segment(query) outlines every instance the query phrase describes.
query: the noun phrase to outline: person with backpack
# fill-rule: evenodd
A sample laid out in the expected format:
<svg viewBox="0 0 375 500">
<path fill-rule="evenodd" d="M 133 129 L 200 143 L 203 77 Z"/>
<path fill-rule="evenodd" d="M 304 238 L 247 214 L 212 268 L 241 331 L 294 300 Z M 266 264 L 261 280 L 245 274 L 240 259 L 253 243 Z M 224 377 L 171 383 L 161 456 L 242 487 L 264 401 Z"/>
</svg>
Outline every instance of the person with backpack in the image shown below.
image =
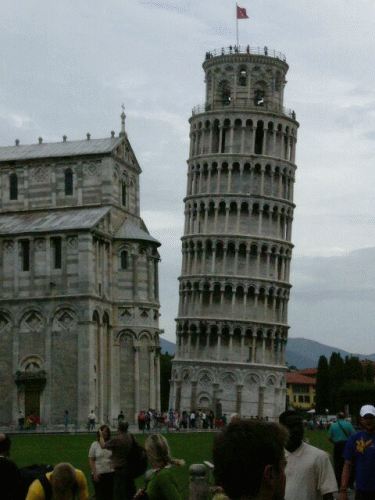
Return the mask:
<svg viewBox="0 0 375 500">
<path fill-rule="evenodd" d="M 52 472 L 46 473 L 44 477 L 35 480 L 31 483 L 25 500 L 89 500 L 89 494 L 86 479 L 82 471 L 75 469 L 70 463 L 61 463 L 56 465 Z"/>
<path fill-rule="evenodd" d="M 128 431 L 129 423 L 120 421 L 118 425 L 118 434 L 107 441 L 105 441 L 103 433 L 100 429 L 99 432 L 100 440 L 99 441 L 102 448 L 110 450 L 112 453 L 112 465 L 114 469 L 113 484 L 113 500 L 132 500 L 136 490 L 134 476 L 132 472 L 131 452 L 134 440 L 134 439 Z"/>
<path fill-rule="evenodd" d="M 340 412 L 337 415 L 337 420 L 331 427 L 328 432 L 328 437 L 329 441 L 333 443 L 334 447 L 334 470 L 339 489 L 341 485 L 341 478 L 344 462 L 343 453 L 348 439 L 355 431 L 353 427 L 350 423 L 346 421 L 344 413 Z"/>
</svg>

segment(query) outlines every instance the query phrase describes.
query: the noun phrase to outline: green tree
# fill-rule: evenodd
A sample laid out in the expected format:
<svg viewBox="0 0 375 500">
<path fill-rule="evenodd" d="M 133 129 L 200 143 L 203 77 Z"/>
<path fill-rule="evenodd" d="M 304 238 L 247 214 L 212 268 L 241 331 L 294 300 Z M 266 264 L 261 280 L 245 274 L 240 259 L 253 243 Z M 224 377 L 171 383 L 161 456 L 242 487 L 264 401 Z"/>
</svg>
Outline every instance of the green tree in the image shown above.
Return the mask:
<svg viewBox="0 0 375 500">
<path fill-rule="evenodd" d="M 375 400 L 375 384 L 373 383 L 358 381 L 352 381 L 348 382 L 345 382 L 340 391 L 343 402 L 348 405 L 350 414 L 357 419 L 360 409 L 363 405 L 371 403 Z"/>
<path fill-rule="evenodd" d="M 340 390 L 344 382 L 344 361 L 339 353 L 333 352 L 331 355 L 329 363 L 329 384 L 330 404 L 329 409 L 331 413 L 337 413 L 343 410 L 343 406 L 340 394 Z"/>
<path fill-rule="evenodd" d="M 320 356 L 318 364 L 316 386 L 316 412 L 319 414 L 324 414 L 326 409 L 329 409 L 330 405 L 329 382 L 329 370 L 328 361 L 325 356 Z"/>
<path fill-rule="evenodd" d="M 168 353 L 160 353 L 160 389 L 161 407 L 161 411 L 168 411 L 170 387 L 171 374 L 172 370 L 172 362 L 173 356 Z"/>
<path fill-rule="evenodd" d="M 353 357 L 355 356 L 349 357 L 347 356 L 345 359 L 344 373 L 345 381 L 364 381 L 364 374 L 362 365 L 358 357 Z"/>
<path fill-rule="evenodd" d="M 374 383 L 374 366 L 372 362 L 373 361 L 368 361 L 365 368 L 364 373 L 364 379 L 365 381 L 370 383 Z"/>
</svg>

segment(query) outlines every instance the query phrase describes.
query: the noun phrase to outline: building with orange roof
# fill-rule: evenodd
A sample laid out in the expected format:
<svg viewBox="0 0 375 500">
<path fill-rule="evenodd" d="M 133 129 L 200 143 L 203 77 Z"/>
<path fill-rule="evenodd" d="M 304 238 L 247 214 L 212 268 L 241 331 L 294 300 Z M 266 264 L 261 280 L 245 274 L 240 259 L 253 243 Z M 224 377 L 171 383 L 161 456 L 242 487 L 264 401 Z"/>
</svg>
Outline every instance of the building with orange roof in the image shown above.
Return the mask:
<svg viewBox="0 0 375 500">
<path fill-rule="evenodd" d="M 309 410 L 313 409 L 315 406 L 315 398 L 316 374 L 317 370 L 314 368 L 287 373 L 287 407 L 296 409 Z"/>
</svg>

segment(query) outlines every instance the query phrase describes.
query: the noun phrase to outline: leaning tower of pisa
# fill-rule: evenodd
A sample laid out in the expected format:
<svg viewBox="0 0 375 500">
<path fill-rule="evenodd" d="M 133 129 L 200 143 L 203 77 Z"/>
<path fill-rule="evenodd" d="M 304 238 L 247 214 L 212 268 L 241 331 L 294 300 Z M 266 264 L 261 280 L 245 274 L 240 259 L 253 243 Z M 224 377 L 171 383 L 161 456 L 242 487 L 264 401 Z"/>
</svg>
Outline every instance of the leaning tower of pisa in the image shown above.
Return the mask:
<svg viewBox="0 0 375 500">
<path fill-rule="evenodd" d="M 207 53 L 203 65 L 206 87 L 205 104 L 194 107 L 190 121 L 190 146 L 185 203 L 185 224 L 182 246 L 183 261 L 180 282 L 180 295 L 177 325 L 176 353 L 172 370 L 170 406 L 178 411 L 213 410 L 216 415 L 236 413 L 246 416 L 275 418 L 285 407 L 286 388 L 285 371 L 285 350 L 288 332 L 287 315 L 290 287 L 289 278 L 292 249 L 291 234 L 294 207 L 293 188 L 295 177 L 295 153 L 298 123 L 294 112 L 284 107 L 284 90 L 288 65 L 283 55 L 265 48 L 261 49 L 231 48 Z"/>
</svg>

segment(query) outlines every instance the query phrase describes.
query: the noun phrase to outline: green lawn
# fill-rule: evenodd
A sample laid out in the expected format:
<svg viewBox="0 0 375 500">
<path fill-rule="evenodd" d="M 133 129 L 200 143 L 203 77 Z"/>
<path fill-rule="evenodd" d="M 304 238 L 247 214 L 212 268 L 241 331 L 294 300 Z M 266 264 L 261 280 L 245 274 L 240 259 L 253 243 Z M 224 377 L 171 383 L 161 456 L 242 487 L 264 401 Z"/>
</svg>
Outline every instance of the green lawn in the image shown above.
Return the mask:
<svg viewBox="0 0 375 500">
<path fill-rule="evenodd" d="M 83 470 L 87 478 L 91 494 L 93 493 L 88 462 L 88 451 L 91 444 L 95 439 L 95 434 L 46 436 L 27 434 L 29 435 L 15 436 L 12 439 L 11 457 L 16 463 L 20 467 L 34 463 L 46 463 L 54 465 L 60 462 L 70 462 L 77 468 Z M 183 498 L 188 498 L 189 466 L 194 463 L 201 463 L 206 460 L 211 461 L 211 449 L 214 433 L 174 433 L 165 435 L 170 445 L 173 457 L 185 459 L 186 466 L 180 469 L 174 469 L 175 476 L 182 491 Z M 332 454 L 332 446 L 328 441 L 326 431 L 306 431 L 306 437 L 310 443 Z M 145 441 L 146 435 L 138 435 L 137 439 L 142 445 Z M 137 482 L 139 487 L 142 486 L 142 477 Z"/>
</svg>

